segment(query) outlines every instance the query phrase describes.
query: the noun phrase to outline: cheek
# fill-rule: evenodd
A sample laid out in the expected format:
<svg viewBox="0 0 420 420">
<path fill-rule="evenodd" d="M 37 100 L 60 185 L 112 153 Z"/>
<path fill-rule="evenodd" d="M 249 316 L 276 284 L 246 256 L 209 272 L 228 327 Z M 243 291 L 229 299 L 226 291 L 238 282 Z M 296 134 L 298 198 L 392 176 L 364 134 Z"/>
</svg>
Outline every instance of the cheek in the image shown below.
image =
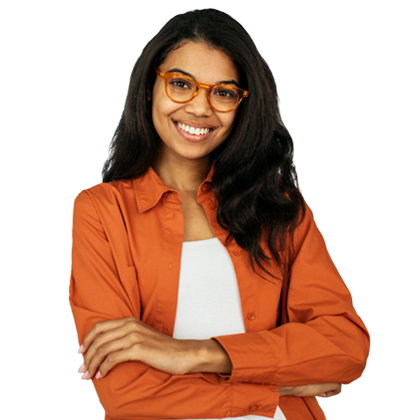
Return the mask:
<svg viewBox="0 0 420 420">
<path fill-rule="evenodd" d="M 159 118 L 158 118 L 160 114 L 159 109 L 155 101 L 153 101 L 152 106 L 152 117 L 153 123 L 156 129 L 157 127 L 158 124 L 159 126 Z"/>
<path fill-rule="evenodd" d="M 226 130 L 229 134 L 233 128 L 235 120 L 236 114 L 236 110 L 224 115 L 224 122 L 223 124 L 226 129 Z"/>
<path fill-rule="evenodd" d="M 154 98 L 152 105 L 152 119 L 156 130 L 158 131 L 168 125 L 169 120 L 168 118 L 172 111 L 171 104 L 168 104 L 167 101 L 158 98 Z"/>
<path fill-rule="evenodd" d="M 152 115 L 153 121 L 169 121 L 170 115 L 179 109 L 180 105 L 175 103 L 168 98 L 165 92 L 159 91 L 154 93 L 152 101 Z"/>
<path fill-rule="evenodd" d="M 162 125 L 165 116 L 169 115 L 167 110 L 168 106 L 167 99 L 164 89 L 162 89 L 162 86 L 155 84 L 153 91 L 152 100 L 152 118 L 156 129 L 156 125 Z"/>
</svg>

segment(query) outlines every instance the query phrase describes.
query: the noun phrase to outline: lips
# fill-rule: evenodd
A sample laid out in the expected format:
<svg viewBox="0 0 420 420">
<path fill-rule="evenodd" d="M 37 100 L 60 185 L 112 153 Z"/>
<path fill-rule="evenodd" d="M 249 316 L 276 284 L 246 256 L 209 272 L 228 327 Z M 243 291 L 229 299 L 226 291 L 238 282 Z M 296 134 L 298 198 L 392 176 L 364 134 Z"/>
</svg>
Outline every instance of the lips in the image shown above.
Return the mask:
<svg viewBox="0 0 420 420">
<path fill-rule="evenodd" d="M 188 142 L 193 143 L 202 143 L 211 137 L 217 128 L 218 127 L 213 127 L 207 124 L 200 123 L 196 123 L 192 121 L 184 120 L 182 121 L 172 120 L 172 122 L 181 137 Z M 188 131 L 185 130 L 188 128 Z"/>
</svg>

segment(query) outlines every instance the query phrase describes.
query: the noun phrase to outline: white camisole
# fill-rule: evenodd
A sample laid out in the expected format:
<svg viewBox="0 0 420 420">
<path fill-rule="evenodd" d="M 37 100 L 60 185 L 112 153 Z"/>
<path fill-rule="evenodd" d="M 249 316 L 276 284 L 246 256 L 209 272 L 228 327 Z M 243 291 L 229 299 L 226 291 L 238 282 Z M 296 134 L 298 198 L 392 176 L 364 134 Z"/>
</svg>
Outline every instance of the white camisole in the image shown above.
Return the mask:
<svg viewBox="0 0 420 420">
<path fill-rule="evenodd" d="M 179 339 L 208 339 L 213 336 L 245 333 L 240 296 L 235 272 L 231 259 L 227 251 L 217 238 L 183 243 L 179 284 L 177 309 L 173 337 Z M 242 417 L 235 417 L 234 420 L 263 420 L 267 417 L 253 415 L 249 415 Z M 287 420 L 278 406 L 274 416 L 274 420 Z"/>
</svg>

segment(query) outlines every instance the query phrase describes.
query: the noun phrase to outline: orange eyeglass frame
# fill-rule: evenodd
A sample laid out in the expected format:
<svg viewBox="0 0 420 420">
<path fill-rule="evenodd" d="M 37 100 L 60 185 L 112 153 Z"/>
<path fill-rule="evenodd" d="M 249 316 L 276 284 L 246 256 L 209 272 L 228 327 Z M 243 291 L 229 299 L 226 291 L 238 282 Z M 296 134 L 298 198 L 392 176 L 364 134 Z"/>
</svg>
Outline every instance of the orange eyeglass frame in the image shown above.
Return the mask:
<svg viewBox="0 0 420 420">
<path fill-rule="evenodd" d="M 224 113 L 230 112 L 236 109 L 244 98 L 249 96 L 249 91 L 231 85 L 225 84 L 220 84 L 210 85 L 201 83 L 188 76 L 181 73 L 165 72 L 160 71 L 159 69 L 155 69 L 156 73 L 165 80 L 165 92 L 169 99 L 176 103 L 187 103 L 193 100 L 198 93 L 199 89 L 202 87 L 208 90 L 207 98 L 209 104 L 211 108 L 217 112 Z M 235 107 L 227 111 L 222 111 L 217 109 L 211 104 L 210 95 L 211 91 L 215 88 L 221 86 L 225 86 L 235 90 L 239 93 L 240 97 Z M 173 77 L 178 77 L 176 76 L 185 78 L 190 80 L 196 85 L 196 89 L 193 95 L 189 100 L 185 101 L 177 101 L 171 98 L 167 90 L 167 82 Z"/>
</svg>

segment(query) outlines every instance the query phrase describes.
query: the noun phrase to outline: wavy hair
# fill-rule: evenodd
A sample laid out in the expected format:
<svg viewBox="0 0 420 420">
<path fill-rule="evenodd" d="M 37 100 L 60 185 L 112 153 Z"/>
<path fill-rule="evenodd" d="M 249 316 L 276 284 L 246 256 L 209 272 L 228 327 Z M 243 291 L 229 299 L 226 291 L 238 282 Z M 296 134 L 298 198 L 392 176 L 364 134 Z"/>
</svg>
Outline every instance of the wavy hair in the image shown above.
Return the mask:
<svg viewBox="0 0 420 420">
<path fill-rule="evenodd" d="M 280 116 L 276 86 L 272 73 L 245 29 L 229 15 L 213 9 L 191 11 L 172 18 L 146 46 L 137 61 L 132 72 L 124 110 L 110 146 L 110 152 L 102 173 L 104 182 L 138 177 L 145 173 L 157 157 L 160 140 L 153 124 L 150 96 L 157 76 L 155 72 L 171 50 L 178 48 L 188 41 L 202 42 L 227 54 L 232 60 L 239 72 L 241 87 L 249 91 L 251 95 L 238 106 L 233 128 L 229 136 L 210 156 L 215 169 L 212 180 L 213 190 L 219 202 L 217 217 L 218 223 L 229 232 L 228 240 L 234 238 L 238 245 L 248 251 L 252 268 L 258 273 L 255 264 L 265 273 L 276 278 L 270 271 L 272 257 L 285 273 L 293 244 L 293 232 L 305 214 L 305 203 L 299 190 L 297 176 L 293 163 L 293 141 Z M 269 252 L 262 250 L 264 241 L 268 247 Z"/>
</svg>

